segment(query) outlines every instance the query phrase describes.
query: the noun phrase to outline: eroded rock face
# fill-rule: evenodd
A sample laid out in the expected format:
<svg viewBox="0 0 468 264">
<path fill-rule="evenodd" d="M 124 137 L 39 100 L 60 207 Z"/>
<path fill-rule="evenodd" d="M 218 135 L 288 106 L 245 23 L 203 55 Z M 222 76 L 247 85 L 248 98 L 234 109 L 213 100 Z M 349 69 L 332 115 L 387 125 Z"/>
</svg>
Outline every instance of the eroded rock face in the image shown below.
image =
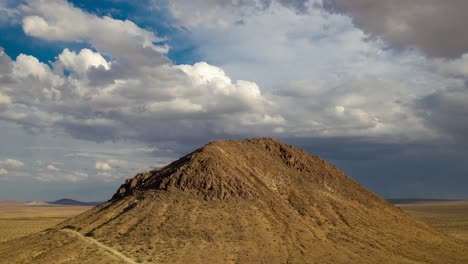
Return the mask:
<svg viewBox="0 0 468 264">
<path fill-rule="evenodd" d="M 264 138 L 239 141 L 233 140 L 213 142 L 162 168 L 139 174 L 125 182 L 109 201 L 48 231 L 0 245 L 0 254 L 6 263 L 49 263 L 54 262 L 93 263 L 117 263 L 110 255 L 96 250 L 63 229 L 81 233 L 117 250 L 128 257 L 142 263 L 384 263 L 468 263 L 468 247 L 465 243 L 448 238 L 411 217 L 363 187 L 332 165 L 299 149 L 273 139 Z"/>
<path fill-rule="evenodd" d="M 293 173 L 303 173 L 317 184 L 316 188 L 323 188 L 327 178 L 333 181 L 332 173 L 337 173 L 347 181 L 351 180 L 334 167 L 328 164 L 316 156 L 310 155 L 303 151 L 270 138 L 262 138 L 243 141 L 221 141 L 210 143 L 194 152 L 187 155 L 165 167 L 144 173 L 140 173 L 125 182 L 112 198 L 117 199 L 137 192 L 151 189 L 156 190 L 172 190 L 176 189 L 197 194 L 207 199 L 253 198 L 262 194 L 261 186 L 256 186 L 253 180 L 264 184 L 277 191 L 287 192 L 295 180 Z M 276 171 L 273 167 L 281 165 Z M 270 162 L 276 165 L 271 167 Z"/>
</svg>

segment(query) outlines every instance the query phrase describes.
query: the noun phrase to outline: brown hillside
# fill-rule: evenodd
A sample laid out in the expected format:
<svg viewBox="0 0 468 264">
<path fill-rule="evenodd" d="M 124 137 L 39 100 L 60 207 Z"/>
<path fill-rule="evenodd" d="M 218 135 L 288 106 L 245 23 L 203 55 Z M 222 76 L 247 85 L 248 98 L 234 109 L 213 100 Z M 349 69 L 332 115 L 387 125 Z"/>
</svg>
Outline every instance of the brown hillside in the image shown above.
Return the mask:
<svg viewBox="0 0 468 264">
<path fill-rule="evenodd" d="M 46 263 L 131 263 L 135 262 L 178 263 L 468 263 L 468 244 L 445 236 L 414 219 L 361 186 L 334 166 L 301 150 L 272 139 L 253 139 L 242 141 L 220 141 L 211 143 L 163 168 L 139 174 L 122 185 L 111 200 L 50 230 L 24 238 L 0 244 L 0 254 L 7 263 L 29 262 Z"/>
</svg>

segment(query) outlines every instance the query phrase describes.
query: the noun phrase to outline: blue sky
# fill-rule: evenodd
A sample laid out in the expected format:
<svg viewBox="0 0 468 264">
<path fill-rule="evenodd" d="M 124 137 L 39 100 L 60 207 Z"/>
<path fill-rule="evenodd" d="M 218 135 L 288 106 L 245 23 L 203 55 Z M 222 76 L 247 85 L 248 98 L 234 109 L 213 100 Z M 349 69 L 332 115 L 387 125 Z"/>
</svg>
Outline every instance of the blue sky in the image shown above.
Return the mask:
<svg viewBox="0 0 468 264">
<path fill-rule="evenodd" d="M 468 52 L 468 38 L 464 37 L 465 21 L 450 15 L 464 10 L 464 3 L 443 3 L 436 1 L 396 1 L 392 4 L 367 0 L 298 0 L 219 1 L 213 0 L 152 0 L 135 2 L 119 0 L 94 1 L 38 0 L 11 1 L 0 0 L 0 116 L 0 199 L 35 200 L 51 200 L 65 197 L 86 200 L 106 200 L 124 180 L 139 172 L 162 166 L 212 140 L 266 136 L 275 137 L 319 155 L 338 166 L 371 190 L 388 197 L 467 198 L 468 173 L 465 131 L 468 127 Z M 424 13 L 420 5 L 431 5 Z"/>
<path fill-rule="evenodd" d="M 172 61 L 178 64 L 193 63 L 201 59 L 196 50 L 196 45 L 192 44 L 187 35 L 189 33 L 173 24 L 172 17 L 168 15 L 163 5 L 160 9 L 151 6 L 153 1 L 139 1 L 136 3 L 125 1 L 116 1 L 112 0 L 98 1 L 92 1 L 76 0 L 69 2 L 87 12 L 100 16 L 107 16 L 121 20 L 131 20 L 139 26 L 146 29 L 156 32 L 158 35 L 167 37 L 169 43 L 172 47 L 168 55 Z M 10 21 L 0 24 L 0 33 L 2 36 L 2 46 L 9 56 L 14 58 L 22 53 L 32 55 L 41 61 L 47 63 L 55 60 L 56 56 L 65 48 L 78 51 L 84 48 L 92 48 L 87 42 L 51 42 L 28 36 L 23 31 L 21 24 L 15 23 Z"/>
</svg>

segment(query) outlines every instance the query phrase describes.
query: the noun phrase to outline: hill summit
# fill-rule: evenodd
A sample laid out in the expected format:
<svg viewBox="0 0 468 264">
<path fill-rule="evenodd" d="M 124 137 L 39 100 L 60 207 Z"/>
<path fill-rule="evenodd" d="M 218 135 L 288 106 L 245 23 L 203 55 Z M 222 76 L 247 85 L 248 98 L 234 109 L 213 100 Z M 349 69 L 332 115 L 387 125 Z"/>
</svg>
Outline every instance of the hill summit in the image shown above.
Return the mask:
<svg viewBox="0 0 468 264">
<path fill-rule="evenodd" d="M 351 179 L 332 166 L 328 164 L 316 156 L 312 156 L 299 149 L 291 147 L 277 140 L 269 138 L 261 138 L 242 141 L 229 140 L 212 142 L 163 168 L 139 174 L 125 182 L 113 197 L 114 200 L 128 195 L 146 190 L 157 190 L 172 191 L 176 190 L 193 193 L 202 197 L 206 200 L 225 200 L 237 198 L 257 198 L 270 192 L 285 194 L 300 181 L 306 181 L 318 188 L 340 187 L 338 185 L 352 183 Z M 298 173 L 304 175 L 299 177 Z M 336 181 L 345 181 L 341 183 Z"/>
<path fill-rule="evenodd" d="M 162 168 L 139 174 L 125 182 L 109 201 L 61 224 L 47 231 L 0 245 L 0 252 L 7 262 L 23 262 L 112 263 L 116 262 L 131 263 L 373 263 L 468 263 L 468 247 L 465 243 L 445 236 L 409 216 L 380 197 L 364 188 L 337 168 L 318 157 L 274 139 L 262 138 L 241 141 L 233 140 L 212 142 L 172 163 Z"/>
</svg>

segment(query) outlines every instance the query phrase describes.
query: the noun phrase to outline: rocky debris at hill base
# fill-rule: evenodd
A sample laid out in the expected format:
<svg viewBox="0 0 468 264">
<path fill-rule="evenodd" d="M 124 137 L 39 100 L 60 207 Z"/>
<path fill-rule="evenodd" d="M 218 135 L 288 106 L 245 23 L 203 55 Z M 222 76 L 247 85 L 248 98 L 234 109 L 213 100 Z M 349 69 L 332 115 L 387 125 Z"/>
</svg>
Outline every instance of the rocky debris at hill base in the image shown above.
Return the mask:
<svg viewBox="0 0 468 264">
<path fill-rule="evenodd" d="M 77 263 L 110 263 L 112 256 L 99 251 L 93 251 L 85 241 L 77 241 L 77 237 L 59 230 L 72 230 L 110 247 L 129 258 L 139 262 L 154 263 L 432 263 L 468 263 L 468 245 L 463 242 L 447 237 L 408 215 L 375 194 L 367 190 L 336 167 L 304 151 L 273 139 L 262 138 L 241 141 L 233 140 L 212 142 L 172 163 L 162 168 L 139 174 L 125 182 L 109 201 L 63 223 L 53 229 L 5 244 L 0 244 L 0 253 L 7 263 L 43 263 L 73 260 Z"/>
</svg>

